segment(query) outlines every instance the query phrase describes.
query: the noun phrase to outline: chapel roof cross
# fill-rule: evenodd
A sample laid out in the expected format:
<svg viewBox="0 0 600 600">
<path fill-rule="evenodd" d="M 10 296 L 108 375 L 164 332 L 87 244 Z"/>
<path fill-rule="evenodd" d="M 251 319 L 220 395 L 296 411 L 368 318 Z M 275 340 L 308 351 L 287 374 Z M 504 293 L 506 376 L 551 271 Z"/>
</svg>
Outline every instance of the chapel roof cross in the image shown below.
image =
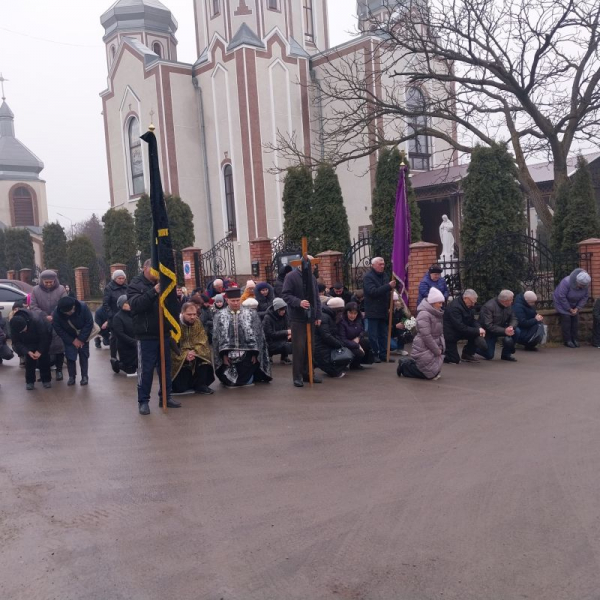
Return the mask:
<svg viewBox="0 0 600 600">
<path fill-rule="evenodd" d="M 0 83 L 2 95 L 2 98 L 3 102 L 6 98 L 5 97 L 4 82 L 9 80 L 4 78 L 1 72 L 0 74 Z"/>
</svg>

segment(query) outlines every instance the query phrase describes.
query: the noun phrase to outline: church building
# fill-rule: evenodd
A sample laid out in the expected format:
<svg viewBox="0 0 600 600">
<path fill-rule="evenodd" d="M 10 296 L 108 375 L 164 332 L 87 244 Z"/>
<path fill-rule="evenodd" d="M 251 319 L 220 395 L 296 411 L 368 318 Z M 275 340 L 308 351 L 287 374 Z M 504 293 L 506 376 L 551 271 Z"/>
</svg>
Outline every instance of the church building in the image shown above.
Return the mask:
<svg viewBox="0 0 600 600">
<path fill-rule="evenodd" d="M 30 231 L 34 247 L 36 264 L 42 267 L 43 261 L 42 229 L 48 218 L 45 181 L 39 177 L 44 167 L 43 162 L 15 137 L 14 115 L 6 102 L 3 92 L 0 108 L 0 228 L 15 227 L 24 227 Z"/>
<path fill-rule="evenodd" d="M 285 159 L 267 145 L 276 145 L 278 133 L 293 137 L 306 154 L 320 153 L 320 125 L 324 108 L 311 96 L 309 84 L 326 72 L 327 65 L 353 55 L 365 60 L 365 67 L 378 40 L 374 32 L 366 31 L 342 45 L 330 48 L 328 0 L 191 0 L 194 6 L 197 59 L 192 65 L 178 61 L 176 32 L 179 25 L 169 9 L 160 0 L 119 0 L 102 15 L 109 85 L 102 94 L 111 205 L 134 211 L 138 197 L 149 189 L 147 147 L 139 138 L 152 122 L 156 127 L 164 192 L 180 196 L 192 207 L 197 246 L 206 251 L 230 233 L 235 241 L 238 272 L 250 273 L 249 240 L 278 237 L 283 229 L 283 176 L 272 174 L 273 167 L 286 168 Z M 371 200 L 377 157 L 376 152 L 337 169 L 353 238 L 370 226 Z M 428 170 L 453 160 L 453 150 L 439 142 L 424 138 L 405 144 L 413 170 Z M 360 0 L 357 6 L 360 27 L 367 16 L 385 8 L 386 0 Z M 425 90 L 415 88 L 406 90 L 407 101 L 418 102 Z M 375 80 L 372 93 L 380 93 Z"/>
</svg>

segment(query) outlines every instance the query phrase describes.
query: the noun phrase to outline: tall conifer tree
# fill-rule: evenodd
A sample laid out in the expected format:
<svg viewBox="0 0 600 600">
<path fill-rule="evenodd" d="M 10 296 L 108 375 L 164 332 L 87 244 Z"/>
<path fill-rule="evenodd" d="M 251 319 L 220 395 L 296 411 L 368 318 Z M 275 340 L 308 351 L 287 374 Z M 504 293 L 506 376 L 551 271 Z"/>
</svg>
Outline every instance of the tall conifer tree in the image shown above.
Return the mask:
<svg viewBox="0 0 600 600">
<path fill-rule="evenodd" d="M 288 246 L 300 246 L 302 237 L 305 236 L 309 238 L 309 249 L 313 250 L 310 241 L 313 233 L 310 228 L 313 196 L 313 183 L 311 171 L 304 165 L 288 167 L 284 182 L 283 200 L 284 220 L 284 236 Z"/>
</svg>

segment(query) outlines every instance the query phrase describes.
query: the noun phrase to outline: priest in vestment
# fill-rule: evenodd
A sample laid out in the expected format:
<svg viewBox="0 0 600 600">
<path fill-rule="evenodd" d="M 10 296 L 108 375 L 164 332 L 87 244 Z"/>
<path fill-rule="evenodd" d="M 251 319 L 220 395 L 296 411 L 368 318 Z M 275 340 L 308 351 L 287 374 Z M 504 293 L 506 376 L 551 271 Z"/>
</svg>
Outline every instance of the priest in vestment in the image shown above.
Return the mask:
<svg viewBox="0 0 600 600">
<path fill-rule="evenodd" d="M 204 394 L 214 394 L 213 390 L 209 386 L 215 379 L 211 357 L 211 353 L 206 332 L 198 316 L 196 304 L 187 301 L 182 307 L 180 316 L 181 328 L 181 337 L 176 351 L 171 350 L 171 368 L 172 388 L 174 393 L 182 393 L 192 389 L 197 393 Z"/>
<path fill-rule="evenodd" d="M 213 326 L 213 346 L 215 358 L 215 369 L 218 377 L 226 387 L 238 387 L 250 385 L 256 382 L 263 382 L 267 383 L 271 381 L 270 362 L 261 322 L 256 311 L 241 307 L 241 290 L 237 288 L 231 288 L 226 291 L 227 307 L 215 314 Z"/>
</svg>

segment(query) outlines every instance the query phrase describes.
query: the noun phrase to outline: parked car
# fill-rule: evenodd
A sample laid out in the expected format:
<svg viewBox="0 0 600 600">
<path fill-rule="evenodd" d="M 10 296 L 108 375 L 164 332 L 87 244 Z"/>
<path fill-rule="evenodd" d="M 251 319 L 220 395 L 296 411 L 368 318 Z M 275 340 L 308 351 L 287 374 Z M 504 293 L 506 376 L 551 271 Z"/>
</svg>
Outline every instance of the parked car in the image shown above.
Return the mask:
<svg viewBox="0 0 600 600">
<path fill-rule="evenodd" d="M 0 279 L 0 284 L 4 285 L 8 285 L 29 294 L 32 292 L 34 286 L 24 282 L 16 280 L 4 279 Z"/>
<path fill-rule="evenodd" d="M 26 299 L 27 293 L 13 286 L 2 283 L 0 283 L 0 312 L 6 318 L 11 310 L 14 302 L 21 299 Z"/>
</svg>

